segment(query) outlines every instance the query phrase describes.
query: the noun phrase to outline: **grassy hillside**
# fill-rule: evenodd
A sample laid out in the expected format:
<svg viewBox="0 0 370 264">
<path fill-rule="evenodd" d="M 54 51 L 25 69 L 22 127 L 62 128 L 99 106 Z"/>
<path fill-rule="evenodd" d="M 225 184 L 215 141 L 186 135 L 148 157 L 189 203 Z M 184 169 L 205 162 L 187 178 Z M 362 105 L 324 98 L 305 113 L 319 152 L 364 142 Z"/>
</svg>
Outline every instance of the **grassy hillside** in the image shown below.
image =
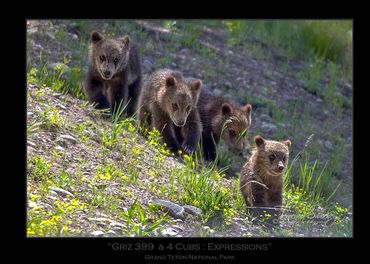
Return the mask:
<svg viewBox="0 0 370 264">
<path fill-rule="evenodd" d="M 352 236 L 351 196 L 352 168 L 352 124 L 351 56 L 347 53 L 352 44 L 347 37 L 340 37 L 350 29 L 349 22 L 326 22 L 324 31 L 321 22 L 287 21 L 277 23 L 260 21 L 134 21 L 29 21 L 27 32 L 27 189 L 28 196 L 27 231 L 29 236 Z M 258 224 L 247 214 L 239 189 L 239 172 L 245 160 L 240 154 L 226 151 L 225 146 L 220 146 L 220 164 L 205 163 L 200 154 L 176 158 L 162 145 L 158 131 L 150 131 L 147 140 L 141 136 L 135 119 L 112 117 L 88 104 L 82 92 L 82 83 L 87 65 L 88 38 L 91 30 L 99 30 L 113 36 L 129 33 L 140 45 L 143 60 L 149 60 L 158 67 L 168 67 L 183 71 L 187 75 L 203 79 L 206 87 L 216 94 L 223 94 L 237 101 L 251 103 L 254 109 L 249 139 L 257 133 L 276 140 L 289 139 L 293 142 L 290 166 L 285 176 L 284 195 L 284 209 L 280 225 L 271 227 L 266 220 Z M 201 209 L 204 215 L 198 217 L 187 214 L 184 219 L 175 219 L 153 203 L 157 199 L 163 199 L 182 205 L 191 205 Z"/>
</svg>

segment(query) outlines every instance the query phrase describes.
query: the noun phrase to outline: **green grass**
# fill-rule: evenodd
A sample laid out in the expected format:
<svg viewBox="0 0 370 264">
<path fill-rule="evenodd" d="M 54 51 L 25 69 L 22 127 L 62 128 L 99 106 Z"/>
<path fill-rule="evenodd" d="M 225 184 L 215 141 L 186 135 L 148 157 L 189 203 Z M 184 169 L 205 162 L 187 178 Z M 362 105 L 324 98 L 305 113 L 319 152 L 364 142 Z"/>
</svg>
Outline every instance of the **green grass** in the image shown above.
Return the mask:
<svg viewBox="0 0 370 264">
<path fill-rule="evenodd" d="M 48 63 L 43 61 L 43 59 L 40 59 L 41 65 L 39 69 L 33 67 L 28 70 L 27 77 L 27 82 L 30 83 L 31 82 L 37 85 L 42 86 L 46 86 L 55 91 L 64 93 L 67 92 L 72 94 L 78 98 L 85 98 L 82 88 L 83 78 L 82 72 L 80 68 L 76 67 L 69 68 L 67 64 L 69 64 L 69 60 L 65 58 L 64 63 L 60 63 L 52 70 L 48 70 Z M 69 74 L 65 75 L 68 70 Z M 42 58 L 42 54 L 40 54 L 40 58 Z"/>
<path fill-rule="evenodd" d="M 308 58 L 313 54 L 317 56 L 324 61 L 330 61 L 343 66 L 344 70 L 347 74 L 347 78 L 351 76 L 352 68 L 352 41 L 351 37 L 352 21 L 348 20 L 255 20 L 227 20 L 223 22 L 229 33 L 229 43 L 232 45 L 242 45 L 247 41 L 257 41 L 274 46 L 284 52 L 290 57 Z"/>
<path fill-rule="evenodd" d="M 127 236 L 144 237 L 149 235 L 154 231 L 156 232 L 164 228 L 160 226 L 160 225 L 167 220 L 163 217 L 162 217 L 154 221 L 150 221 L 143 208 L 142 205 L 135 200 L 131 206 L 126 210 L 118 213 L 119 216 L 126 220 L 127 225 L 124 228 L 124 232 L 129 235 Z"/>
<path fill-rule="evenodd" d="M 299 188 L 299 189 L 313 204 L 318 203 L 328 204 L 340 185 L 334 186 L 331 182 L 336 170 L 341 169 L 338 166 L 338 159 L 340 159 L 337 154 L 322 165 L 317 158 L 312 163 L 307 152 L 304 151 L 299 153 L 292 159 L 288 168 L 284 176 L 284 188 L 286 189 L 291 188 L 288 186 L 293 186 L 293 189 Z M 301 160 L 303 155 L 303 160 Z"/>
</svg>

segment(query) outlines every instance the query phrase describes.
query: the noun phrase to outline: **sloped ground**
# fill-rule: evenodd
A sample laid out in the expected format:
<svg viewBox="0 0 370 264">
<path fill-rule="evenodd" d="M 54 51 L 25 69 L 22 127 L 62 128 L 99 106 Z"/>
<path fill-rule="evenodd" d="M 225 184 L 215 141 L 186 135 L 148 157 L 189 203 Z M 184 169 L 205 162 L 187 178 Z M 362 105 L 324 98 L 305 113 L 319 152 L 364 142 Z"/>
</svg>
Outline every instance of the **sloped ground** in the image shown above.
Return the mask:
<svg viewBox="0 0 370 264">
<path fill-rule="evenodd" d="M 139 136 L 131 122 L 127 122 L 115 141 L 111 137 L 112 125 L 102 113 L 98 112 L 84 102 L 71 96 L 54 92 L 47 87 L 40 87 L 30 84 L 28 88 L 28 104 L 27 121 L 29 129 L 27 140 L 28 183 L 27 187 L 28 199 L 28 235 L 41 236 L 130 236 L 133 228 L 120 213 L 125 212 L 137 201 L 145 215 L 145 220 L 137 222 L 142 224 L 143 230 L 161 220 L 161 224 L 155 230 L 142 234 L 150 236 L 225 236 L 235 237 L 246 236 L 314 236 L 337 235 L 332 231 L 335 215 L 330 214 L 321 206 L 312 206 L 311 210 L 315 218 L 304 221 L 299 220 L 297 215 L 291 212 L 294 208 L 286 207 L 279 226 L 272 230 L 252 223 L 250 217 L 236 205 L 240 195 L 238 191 L 238 181 L 221 177 L 216 181 L 215 190 L 224 190 L 236 196 L 231 201 L 231 206 L 236 209 L 231 216 L 212 215 L 202 220 L 187 213 L 185 219 L 175 219 L 164 212 L 149 205 L 156 199 L 166 199 L 183 206 L 182 195 L 181 172 L 187 173 L 184 164 L 166 154 L 165 150 L 152 145 Z"/>
<path fill-rule="evenodd" d="M 183 205 L 182 186 L 176 181 L 181 179 L 179 171 L 185 171 L 185 165 L 166 155 L 166 151 L 154 143 L 148 144 L 137 132 L 134 123 L 127 121 L 122 125 L 115 140 L 112 132 L 114 125 L 102 114 L 97 112 L 83 101 L 68 95 L 62 95 L 45 86 L 29 82 L 27 125 L 31 128 L 28 132 L 28 163 L 29 225 L 30 235 L 75 235 L 82 236 L 97 235 L 114 236 L 131 234 L 126 220 L 119 213 L 131 207 L 136 198 L 147 216 L 142 225 L 151 227 L 159 219 L 164 220 L 157 231 L 176 236 L 268 236 L 272 235 L 295 236 L 308 236 L 343 235 L 335 224 L 348 226 L 347 213 L 341 214 L 338 206 L 335 214 L 317 205 L 310 209 L 312 214 L 303 221 L 288 208 L 283 216 L 280 226 L 272 231 L 251 223 L 240 204 L 240 196 L 231 198 L 232 216 L 227 216 L 227 224 L 211 229 L 204 226 L 208 219 L 201 221 L 189 216 L 184 220 L 175 220 L 150 206 L 150 202 L 157 198 L 169 200 Z M 225 30 L 206 27 L 196 35 L 200 44 L 194 47 L 187 43 L 195 41 L 177 35 L 153 22 L 135 21 L 125 24 L 123 32 L 118 24 L 101 21 L 92 22 L 87 29 L 87 24 L 63 21 L 28 21 L 27 57 L 29 66 L 40 67 L 40 50 L 50 65 L 58 62 L 82 68 L 82 73 L 86 71 L 88 35 L 91 29 L 117 33 L 129 32 L 140 44 L 143 58 L 152 61 L 156 67 L 168 67 L 182 71 L 186 75 L 204 79 L 205 89 L 210 89 L 216 94 L 222 94 L 242 103 L 249 102 L 254 106 L 252 126 L 249 132 L 250 138 L 260 132 L 266 138 L 284 139 L 289 138 L 293 142 L 292 157 L 302 149 L 308 137 L 314 133 L 314 139 L 308 150 L 319 156 L 320 161 L 324 162 L 332 157 L 333 153 L 343 152 L 338 159 L 341 166 L 335 168 L 335 178 L 331 179 L 334 187 L 339 180 L 343 182 L 335 199 L 348 207 L 352 202 L 352 114 L 350 108 L 339 109 L 330 107 L 322 98 L 305 88 L 298 80 L 304 65 L 298 61 L 286 62 L 284 57 L 277 54 L 267 57 L 262 56 L 269 51 L 261 49 L 256 55 L 241 47 L 229 47 Z M 237 177 L 244 160 L 239 154 L 225 157 L 225 163 L 234 164 L 228 171 L 228 177 L 214 180 L 228 191 L 237 193 Z M 352 97 L 352 85 L 338 79 L 339 96 Z M 73 198 L 49 189 L 53 186 L 67 190 L 73 194 Z M 294 194 L 287 193 L 285 197 L 293 207 Z M 323 78 L 322 83 L 328 82 L 328 78 Z M 159 235 L 148 231 L 148 235 Z"/>
</svg>

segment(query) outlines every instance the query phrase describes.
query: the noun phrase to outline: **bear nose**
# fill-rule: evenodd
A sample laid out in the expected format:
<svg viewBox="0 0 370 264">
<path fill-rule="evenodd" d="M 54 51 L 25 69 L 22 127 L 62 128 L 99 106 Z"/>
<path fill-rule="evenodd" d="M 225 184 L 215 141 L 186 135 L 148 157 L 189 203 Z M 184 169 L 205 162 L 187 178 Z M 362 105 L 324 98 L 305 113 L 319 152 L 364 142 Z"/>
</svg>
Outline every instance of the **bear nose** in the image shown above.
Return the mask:
<svg viewBox="0 0 370 264">
<path fill-rule="evenodd" d="M 185 121 L 184 120 L 180 120 L 177 122 L 179 126 L 184 126 L 185 125 Z"/>
<path fill-rule="evenodd" d="M 284 166 L 281 165 L 277 168 L 281 171 L 283 171 L 284 167 Z"/>
<path fill-rule="evenodd" d="M 105 76 L 109 76 L 111 73 L 111 71 L 107 70 L 105 70 L 104 73 Z"/>
</svg>

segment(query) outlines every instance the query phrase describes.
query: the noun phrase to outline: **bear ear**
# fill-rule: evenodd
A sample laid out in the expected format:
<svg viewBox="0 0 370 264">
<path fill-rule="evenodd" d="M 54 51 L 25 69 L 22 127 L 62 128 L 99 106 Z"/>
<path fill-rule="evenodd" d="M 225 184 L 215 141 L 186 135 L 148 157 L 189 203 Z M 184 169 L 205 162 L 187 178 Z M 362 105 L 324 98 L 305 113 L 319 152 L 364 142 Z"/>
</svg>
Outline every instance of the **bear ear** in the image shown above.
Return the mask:
<svg viewBox="0 0 370 264">
<path fill-rule="evenodd" d="M 254 141 L 256 145 L 259 149 L 261 147 L 265 144 L 265 140 L 262 136 L 258 135 L 254 137 Z"/>
<path fill-rule="evenodd" d="M 94 44 L 98 42 L 103 39 L 104 39 L 104 36 L 100 33 L 96 31 L 93 31 L 91 34 L 91 39 Z"/>
<path fill-rule="evenodd" d="M 200 80 L 194 80 L 193 82 L 192 80 L 190 87 L 191 85 L 191 90 L 195 91 L 199 91 L 202 85 L 202 81 Z"/>
<path fill-rule="evenodd" d="M 130 37 L 127 35 L 124 36 L 120 38 L 117 39 L 123 44 L 123 47 L 129 47 L 130 41 Z"/>
<path fill-rule="evenodd" d="M 245 114 L 248 120 L 249 124 L 251 123 L 251 118 L 252 106 L 250 104 L 246 104 L 246 105 L 242 107 L 242 110 Z"/>
<path fill-rule="evenodd" d="M 171 87 L 175 86 L 176 82 L 175 78 L 172 76 L 167 76 L 166 79 L 166 87 Z"/>
<path fill-rule="evenodd" d="M 230 114 L 232 112 L 232 108 L 230 104 L 228 103 L 223 103 L 221 108 L 222 110 L 222 114 L 225 115 Z"/>
<path fill-rule="evenodd" d="M 282 141 L 283 145 L 284 144 L 289 148 L 291 145 L 291 141 L 289 140 Z"/>
<path fill-rule="evenodd" d="M 247 104 L 241 108 L 244 113 L 248 116 L 250 115 L 252 110 L 252 106 L 249 104 Z"/>
</svg>

